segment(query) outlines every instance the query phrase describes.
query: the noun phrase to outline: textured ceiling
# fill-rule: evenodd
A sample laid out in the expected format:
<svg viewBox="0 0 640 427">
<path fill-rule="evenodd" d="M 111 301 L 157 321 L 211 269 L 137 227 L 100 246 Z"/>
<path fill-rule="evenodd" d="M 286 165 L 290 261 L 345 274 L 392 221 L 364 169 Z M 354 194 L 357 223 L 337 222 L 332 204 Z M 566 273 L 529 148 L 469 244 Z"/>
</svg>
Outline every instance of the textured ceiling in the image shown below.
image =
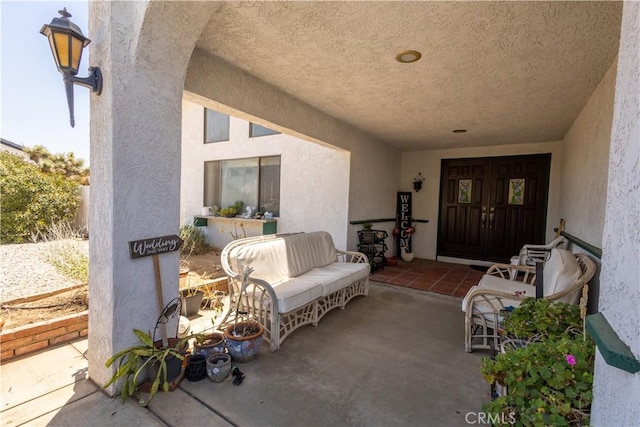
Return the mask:
<svg viewBox="0 0 640 427">
<path fill-rule="evenodd" d="M 618 2 L 233 2 L 226 4 L 215 13 L 197 45 L 326 113 L 376 136 L 404 150 L 412 150 L 551 141 L 562 139 L 617 55 L 622 4 Z M 395 62 L 395 54 L 404 49 L 414 49 L 422 52 L 422 59 L 412 65 Z M 454 134 L 452 129 L 468 129 L 468 133 Z"/>
</svg>

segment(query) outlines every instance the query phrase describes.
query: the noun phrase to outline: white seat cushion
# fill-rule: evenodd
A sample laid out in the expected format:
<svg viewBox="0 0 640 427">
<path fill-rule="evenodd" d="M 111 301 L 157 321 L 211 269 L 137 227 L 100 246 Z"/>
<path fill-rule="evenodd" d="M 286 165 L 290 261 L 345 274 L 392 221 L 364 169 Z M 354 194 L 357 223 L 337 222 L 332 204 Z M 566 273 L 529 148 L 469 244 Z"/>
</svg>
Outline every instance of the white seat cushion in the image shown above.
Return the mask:
<svg viewBox="0 0 640 427">
<path fill-rule="evenodd" d="M 526 297 L 535 297 L 535 286 L 525 284 L 521 282 L 513 281 L 490 275 L 483 275 L 478 285 L 471 287 L 462 302 L 462 310 L 466 312 L 466 307 L 468 299 L 468 295 L 472 292 L 478 289 L 484 289 L 493 290 L 510 293 L 515 295 L 515 292 L 523 292 Z M 489 303 L 476 298 L 474 305 L 474 312 L 494 312 L 493 306 Z M 502 304 L 506 307 L 510 306 L 517 307 L 521 302 L 520 300 L 502 299 Z M 499 307 L 499 302 L 495 301 L 496 307 Z"/>
<path fill-rule="evenodd" d="M 369 263 L 350 263 L 336 262 L 318 269 L 315 269 L 305 275 L 312 273 L 320 272 L 325 277 L 317 283 L 322 284 L 323 292 L 322 296 L 327 296 L 368 276 L 370 272 L 370 267 Z"/>
<path fill-rule="evenodd" d="M 297 277 L 295 278 L 288 278 L 276 283 L 272 285 L 276 294 L 278 303 L 278 313 L 286 313 L 301 307 L 322 296 L 323 288 L 313 280 Z"/>
</svg>

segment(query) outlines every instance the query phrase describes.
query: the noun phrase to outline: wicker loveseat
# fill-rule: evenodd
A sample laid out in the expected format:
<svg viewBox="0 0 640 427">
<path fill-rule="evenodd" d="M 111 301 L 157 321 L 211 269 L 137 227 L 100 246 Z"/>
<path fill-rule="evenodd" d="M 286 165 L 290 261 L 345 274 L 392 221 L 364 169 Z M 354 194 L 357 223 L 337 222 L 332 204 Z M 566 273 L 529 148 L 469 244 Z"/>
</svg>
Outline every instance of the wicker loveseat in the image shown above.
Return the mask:
<svg viewBox="0 0 640 427">
<path fill-rule="evenodd" d="M 326 232 L 316 232 L 256 237 L 236 240 L 228 244 L 221 253 L 221 264 L 230 281 L 231 307 L 240 297 L 240 311 L 246 313 L 246 317 L 260 322 L 265 329 L 264 338 L 270 343 L 270 351 L 276 351 L 287 336 L 297 328 L 307 324 L 317 325 L 318 321 L 330 310 L 337 307 L 344 308 L 347 302 L 356 296 L 368 294 L 370 266 L 367 257 L 361 253 L 336 250 L 331 235 Z M 254 268 L 244 295 L 239 294 L 241 287 L 241 275 L 245 267 Z M 235 315 L 230 310 L 223 319 L 220 328 L 232 322 Z"/>
<path fill-rule="evenodd" d="M 462 302 L 462 310 L 465 316 L 465 351 L 470 352 L 474 349 L 490 349 L 492 345 L 497 349 L 499 337 L 499 328 L 504 310 L 509 307 L 517 307 L 526 297 L 536 297 L 535 278 L 535 267 L 520 265 L 516 267 L 508 264 L 495 264 L 490 268 L 477 285 L 470 288 Z M 596 269 L 595 264 L 586 254 L 574 254 L 566 249 L 552 249 L 543 269 L 543 298 L 572 304 L 577 302 L 583 288 L 593 276 Z M 508 280 L 515 269 L 517 280 Z"/>
</svg>

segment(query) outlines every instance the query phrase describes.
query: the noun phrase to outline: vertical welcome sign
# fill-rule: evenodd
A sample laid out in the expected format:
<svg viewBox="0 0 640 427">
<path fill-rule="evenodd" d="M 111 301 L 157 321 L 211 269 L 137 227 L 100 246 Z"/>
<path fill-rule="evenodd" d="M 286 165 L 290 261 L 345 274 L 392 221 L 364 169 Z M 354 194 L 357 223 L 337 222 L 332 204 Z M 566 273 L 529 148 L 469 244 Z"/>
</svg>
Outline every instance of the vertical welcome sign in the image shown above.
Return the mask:
<svg viewBox="0 0 640 427">
<path fill-rule="evenodd" d="M 406 248 L 407 252 L 411 252 L 410 234 L 406 231 L 412 224 L 412 192 L 398 192 L 397 195 L 396 221 L 396 225 L 399 229 L 399 233 L 397 241 L 397 247 L 396 248 L 398 257 L 402 253 L 402 249 Z"/>
</svg>

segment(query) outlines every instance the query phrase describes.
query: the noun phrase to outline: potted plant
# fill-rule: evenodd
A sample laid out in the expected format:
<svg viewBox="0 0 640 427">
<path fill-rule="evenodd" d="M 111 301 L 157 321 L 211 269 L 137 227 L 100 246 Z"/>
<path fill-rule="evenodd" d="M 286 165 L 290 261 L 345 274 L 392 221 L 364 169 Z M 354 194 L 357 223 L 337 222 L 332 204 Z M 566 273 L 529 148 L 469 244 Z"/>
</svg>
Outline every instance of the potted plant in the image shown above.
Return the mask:
<svg viewBox="0 0 640 427">
<path fill-rule="evenodd" d="M 198 314 L 204 296 L 204 292 L 197 287 L 190 288 L 188 287 L 180 291 L 181 305 L 181 315 L 188 317 Z"/>
<path fill-rule="evenodd" d="M 528 298 L 505 317 L 503 334 L 507 337 L 503 342 L 501 352 L 493 359 L 484 359 L 480 369 L 486 381 L 496 386 L 499 392 L 491 402 L 483 406 L 484 412 L 510 414 L 511 419 L 516 420 L 523 425 L 588 425 L 592 394 L 595 347 L 592 339 L 586 333 L 584 322 L 586 315 L 586 299 L 587 287 L 585 287 L 580 306 L 542 299 Z"/>
<path fill-rule="evenodd" d="M 105 366 L 110 367 L 115 363 L 117 368 L 112 376 L 103 387 L 105 388 L 115 382 L 122 380 L 122 397 L 124 402 L 128 396 L 133 396 L 138 389 L 138 381 L 143 378 L 143 371 L 148 368 L 149 378 L 151 382 L 148 401 L 139 400 L 140 406 L 147 406 L 161 387 L 165 392 L 169 391 L 170 384 L 180 375 L 183 360 L 188 349 L 190 336 L 182 338 L 168 338 L 168 346 L 163 346 L 162 341 L 155 341 L 150 334 L 137 329 L 132 329 L 140 343 L 120 351 L 106 361 Z"/>
<path fill-rule="evenodd" d="M 220 333 L 216 333 L 206 334 L 201 333 L 195 335 L 194 348 L 194 353 L 202 355 L 209 358 L 212 354 L 225 353 L 225 344 L 224 335 Z"/>
<path fill-rule="evenodd" d="M 250 274 L 254 271 L 251 267 L 246 267 L 243 272 L 241 277 L 242 283 L 239 295 L 236 295 L 234 312 L 235 314 L 233 324 L 227 327 L 224 332 L 225 344 L 230 355 L 233 360 L 242 363 L 247 362 L 256 357 L 262 341 L 264 333 L 264 329 L 261 324 L 253 320 L 248 320 L 240 322 L 237 321 L 240 314 L 240 302 L 248 284 Z"/>
<path fill-rule="evenodd" d="M 590 337 L 565 337 L 530 343 L 523 347 L 511 350 L 496 356 L 495 360 L 483 359 L 481 371 L 486 381 L 490 383 L 496 382 L 508 391 L 482 407 L 485 412 L 496 414 L 513 414 L 513 418 L 523 425 L 588 425 L 592 395 L 593 372 L 595 353 L 595 345 Z"/>
</svg>

